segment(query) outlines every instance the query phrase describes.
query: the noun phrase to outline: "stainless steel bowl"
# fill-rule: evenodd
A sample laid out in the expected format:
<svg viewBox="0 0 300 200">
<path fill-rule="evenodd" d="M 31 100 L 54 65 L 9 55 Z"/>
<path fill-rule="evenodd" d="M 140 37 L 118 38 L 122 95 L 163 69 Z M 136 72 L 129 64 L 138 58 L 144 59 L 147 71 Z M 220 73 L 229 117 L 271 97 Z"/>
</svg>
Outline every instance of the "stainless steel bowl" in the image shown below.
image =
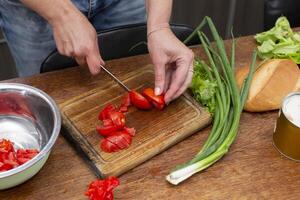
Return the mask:
<svg viewBox="0 0 300 200">
<path fill-rule="evenodd" d="M 9 188 L 17 185 L 29 179 L 37 173 L 42 167 L 46 161 L 55 142 L 59 134 L 61 126 L 61 119 L 59 110 L 52 98 L 42 91 L 36 88 L 24 84 L 4 83 L 0 83 L 0 139 L 8 139 L 12 141 L 16 149 L 21 148 L 32 148 L 37 149 L 40 151 L 38 155 L 26 163 L 8 171 L 0 172 L 0 190 Z"/>
</svg>

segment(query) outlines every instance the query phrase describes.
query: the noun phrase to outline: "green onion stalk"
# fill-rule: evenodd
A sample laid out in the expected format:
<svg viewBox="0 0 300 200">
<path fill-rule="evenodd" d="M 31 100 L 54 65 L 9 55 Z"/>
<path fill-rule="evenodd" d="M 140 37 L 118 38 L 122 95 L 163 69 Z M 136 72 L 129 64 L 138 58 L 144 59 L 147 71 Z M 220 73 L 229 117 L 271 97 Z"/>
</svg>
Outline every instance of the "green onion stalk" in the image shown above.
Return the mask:
<svg viewBox="0 0 300 200">
<path fill-rule="evenodd" d="M 241 91 L 239 91 L 234 75 L 235 63 L 235 52 L 236 42 L 233 37 L 232 42 L 230 60 L 229 60 L 226 52 L 224 42 L 219 35 L 215 26 L 210 17 L 206 17 L 194 31 L 184 42 L 186 43 L 191 40 L 194 36 L 198 35 L 205 53 L 209 61 L 209 65 L 200 59 L 196 61 L 205 71 L 209 80 L 217 83 L 217 89 L 213 99 L 216 105 L 215 110 L 212 129 L 205 143 L 198 153 L 189 161 L 179 166 L 165 178 L 172 184 L 177 185 L 194 174 L 203 170 L 212 165 L 224 156 L 228 152 L 231 145 L 237 136 L 240 119 L 243 108 L 248 95 L 251 82 L 255 69 L 254 65 L 256 60 L 256 52 L 253 53 L 252 61 L 250 66 L 250 70 L 247 77 L 243 83 Z M 208 38 L 201 30 L 206 24 L 208 26 L 215 44 L 214 47 Z"/>
</svg>

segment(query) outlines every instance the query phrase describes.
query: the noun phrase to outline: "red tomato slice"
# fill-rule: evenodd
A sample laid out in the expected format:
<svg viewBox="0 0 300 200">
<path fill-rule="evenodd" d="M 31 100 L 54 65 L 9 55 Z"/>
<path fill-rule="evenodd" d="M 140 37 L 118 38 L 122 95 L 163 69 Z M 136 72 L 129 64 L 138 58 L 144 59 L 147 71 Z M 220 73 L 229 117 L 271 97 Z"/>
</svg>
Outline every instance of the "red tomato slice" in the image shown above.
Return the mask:
<svg viewBox="0 0 300 200">
<path fill-rule="evenodd" d="M 129 94 L 127 93 L 123 98 L 122 103 L 121 101 L 121 106 L 127 106 L 127 107 L 131 105 L 130 98 Z"/>
<path fill-rule="evenodd" d="M 122 132 L 117 132 L 112 135 L 102 140 L 100 145 L 102 150 L 108 153 L 119 151 L 119 150 L 127 148 L 131 143 L 132 139 L 130 135 L 126 133 Z"/>
<path fill-rule="evenodd" d="M 105 137 L 109 136 L 113 134 L 115 133 L 113 132 L 119 131 L 117 130 L 121 129 L 115 126 L 96 126 L 96 129 L 99 134 Z"/>
<path fill-rule="evenodd" d="M 121 112 L 116 111 L 112 111 L 108 113 L 108 118 L 112 121 L 113 125 L 119 128 L 123 128 L 125 125 L 125 115 Z"/>
<path fill-rule="evenodd" d="M 124 131 L 126 131 L 129 135 L 133 137 L 134 136 L 136 132 L 135 128 L 124 127 Z"/>
<path fill-rule="evenodd" d="M 113 126 L 113 123 L 111 119 L 105 119 L 101 122 L 103 122 L 103 126 Z"/>
<path fill-rule="evenodd" d="M 105 152 L 110 153 L 119 151 L 119 147 L 117 145 L 106 139 L 102 139 L 104 140 L 101 140 L 100 145 L 101 149 Z"/>
<path fill-rule="evenodd" d="M 101 120 L 108 119 L 109 117 L 109 113 L 112 111 L 116 111 L 115 105 L 114 107 L 112 104 L 108 104 L 99 114 L 98 119 Z"/>
<path fill-rule="evenodd" d="M 152 108 L 152 106 L 150 102 L 142 95 L 139 93 L 135 91 L 130 91 L 129 94 L 131 103 L 136 107 L 139 109 L 146 110 L 148 110 Z"/>
<path fill-rule="evenodd" d="M 127 112 L 129 106 L 131 105 L 130 98 L 129 94 L 127 94 L 123 97 L 119 110 L 121 112 Z"/>
<path fill-rule="evenodd" d="M 148 101 L 150 101 L 158 110 L 162 110 L 164 107 L 165 106 L 164 95 L 160 95 L 156 96 L 153 89 L 151 88 L 147 88 L 143 90 L 142 95 L 148 99 Z"/>
</svg>

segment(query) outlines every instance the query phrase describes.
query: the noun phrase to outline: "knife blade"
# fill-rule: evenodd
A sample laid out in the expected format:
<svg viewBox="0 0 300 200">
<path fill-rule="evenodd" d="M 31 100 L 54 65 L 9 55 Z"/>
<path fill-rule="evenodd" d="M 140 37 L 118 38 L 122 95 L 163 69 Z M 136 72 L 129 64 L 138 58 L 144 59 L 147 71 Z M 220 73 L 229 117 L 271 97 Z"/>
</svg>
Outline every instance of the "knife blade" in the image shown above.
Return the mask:
<svg viewBox="0 0 300 200">
<path fill-rule="evenodd" d="M 130 92 L 131 90 L 121 81 L 112 73 L 105 67 L 102 65 L 99 66 L 109 75 L 109 76 L 123 88 L 127 91 Z"/>
</svg>

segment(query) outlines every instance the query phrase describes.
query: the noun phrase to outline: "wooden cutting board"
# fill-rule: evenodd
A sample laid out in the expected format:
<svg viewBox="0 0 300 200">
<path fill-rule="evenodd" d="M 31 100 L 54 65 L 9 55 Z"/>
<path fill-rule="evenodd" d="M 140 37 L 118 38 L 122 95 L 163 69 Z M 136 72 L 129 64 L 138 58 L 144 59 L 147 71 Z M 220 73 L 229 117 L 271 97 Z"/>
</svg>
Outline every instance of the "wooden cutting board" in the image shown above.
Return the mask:
<svg viewBox="0 0 300 200">
<path fill-rule="evenodd" d="M 126 114 L 126 126 L 136 128 L 136 133 L 129 148 L 115 153 L 106 153 L 101 150 L 99 145 L 102 138 L 95 130 L 96 124 L 100 124 L 98 117 L 98 113 L 109 103 L 119 105 L 125 93 L 124 89 L 119 86 L 112 80 L 101 86 L 101 87 L 79 95 L 60 105 L 63 122 L 63 126 L 68 132 L 67 138 L 71 139 L 79 149 L 83 152 L 90 162 L 93 168 L 98 175 L 104 178 L 111 175 L 117 176 L 129 170 L 168 148 L 201 129 L 210 123 L 211 119 L 210 114 L 196 103 L 187 93 L 168 105 L 162 112 L 155 109 L 148 111 L 141 111 L 131 106 Z M 139 90 L 148 87 L 153 87 L 154 74 L 152 69 L 153 67 L 149 65 L 138 69 L 134 72 L 120 75 L 119 78 L 128 86 L 132 89 Z"/>
</svg>

